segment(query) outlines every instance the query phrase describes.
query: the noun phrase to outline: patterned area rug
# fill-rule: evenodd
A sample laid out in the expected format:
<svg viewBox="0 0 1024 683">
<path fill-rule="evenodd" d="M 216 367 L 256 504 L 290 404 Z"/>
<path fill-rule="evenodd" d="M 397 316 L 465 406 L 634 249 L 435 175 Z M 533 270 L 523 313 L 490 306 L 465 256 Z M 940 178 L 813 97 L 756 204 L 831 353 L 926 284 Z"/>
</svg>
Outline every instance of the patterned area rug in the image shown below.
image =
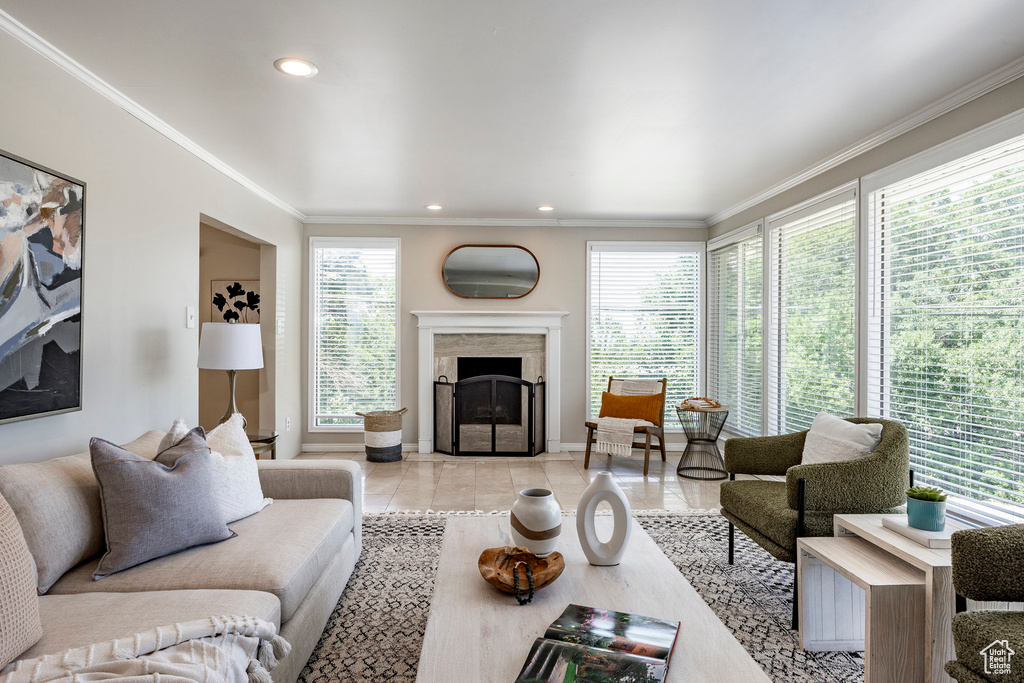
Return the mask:
<svg viewBox="0 0 1024 683">
<path fill-rule="evenodd" d="M 382 514 L 363 517 L 363 553 L 319 643 L 299 679 L 300 683 L 346 683 L 387 681 L 413 683 L 426 624 L 447 514 Z M 726 564 L 726 522 L 718 513 L 638 512 L 633 515 L 723 622 L 776 683 L 862 683 L 864 659 L 858 654 L 834 653 L 806 653 L 799 650 L 796 633 L 790 630 L 793 566 L 776 560 L 740 533 L 736 533 L 736 565 Z"/>
</svg>

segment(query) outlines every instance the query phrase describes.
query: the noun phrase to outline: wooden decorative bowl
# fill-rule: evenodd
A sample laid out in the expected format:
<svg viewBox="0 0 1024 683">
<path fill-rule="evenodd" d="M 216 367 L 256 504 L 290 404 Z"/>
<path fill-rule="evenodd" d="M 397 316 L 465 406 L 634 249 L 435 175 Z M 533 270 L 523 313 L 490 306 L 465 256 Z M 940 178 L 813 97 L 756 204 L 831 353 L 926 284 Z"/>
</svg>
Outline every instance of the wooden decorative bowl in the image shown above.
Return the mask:
<svg viewBox="0 0 1024 683">
<path fill-rule="evenodd" d="M 532 570 L 534 582 L 534 589 L 538 590 L 556 580 L 565 569 L 564 557 L 556 551 L 544 557 L 537 556 L 524 548 L 509 546 L 484 550 L 478 561 L 478 568 L 483 578 L 492 586 L 505 593 L 515 594 L 513 573 L 518 562 L 525 562 Z M 521 564 L 518 569 L 520 591 L 525 594 L 528 590 L 528 581 L 525 569 Z"/>
</svg>

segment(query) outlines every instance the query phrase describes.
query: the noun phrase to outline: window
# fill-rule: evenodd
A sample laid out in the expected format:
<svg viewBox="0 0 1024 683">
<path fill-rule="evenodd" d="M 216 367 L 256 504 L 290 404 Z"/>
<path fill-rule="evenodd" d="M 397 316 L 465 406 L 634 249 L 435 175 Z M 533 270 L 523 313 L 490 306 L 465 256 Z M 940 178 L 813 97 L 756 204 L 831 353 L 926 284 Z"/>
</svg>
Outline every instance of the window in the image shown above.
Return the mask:
<svg viewBox="0 0 1024 683">
<path fill-rule="evenodd" d="M 768 303 L 766 413 L 767 434 L 789 433 L 809 428 L 814 416 L 821 410 L 841 416 L 853 415 L 855 410 L 855 322 L 856 190 L 846 187 L 768 219 L 769 242 Z"/>
<path fill-rule="evenodd" d="M 358 428 L 363 420 L 354 413 L 397 407 L 398 387 L 398 283 L 399 239 L 358 239 L 312 238 L 310 247 L 311 311 L 311 392 L 310 429 Z"/>
<path fill-rule="evenodd" d="M 730 417 L 725 429 L 740 436 L 756 436 L 762 434 L 761 397 L 762 375 L 762 227 L 758 225 L 736 236 L 725 246 L 708 248 L 708 395 L 730 407 Z"/>
<path fill-rule="evenodd" d="M 883 186 L 869 194 L 869 299 L 867 412 L 901 421 L 909 430 L 912 464 L 920 483 L 942 487 L 959 499 L 959 508 L 1001 520 L 1024 517 L 1024 316 L 1024 136 Z"/>
<path fill-rule="evenodd" d="M 701 332 L 700 317 L 703 243 L 653 242 L 590 242 L 588 246 L 588 361 L 590 388 L 589 413 L 596 420 L 609 376 L 656 379 L 667 377 L 667 409 L 698 393 Z"/>
</svg>

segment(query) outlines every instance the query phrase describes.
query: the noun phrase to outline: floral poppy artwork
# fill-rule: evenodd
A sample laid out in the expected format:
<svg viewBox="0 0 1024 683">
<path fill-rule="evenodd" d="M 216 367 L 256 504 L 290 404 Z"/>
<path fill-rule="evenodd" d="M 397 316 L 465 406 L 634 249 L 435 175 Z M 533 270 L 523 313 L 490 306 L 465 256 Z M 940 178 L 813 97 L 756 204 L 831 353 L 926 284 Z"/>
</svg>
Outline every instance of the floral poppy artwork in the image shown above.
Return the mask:
<svg viewBox="0 0 1024 683">
<path fill-rule="evenodd" d="M 0 151 L 0 423 L 81 410 L 82 340 L 82 296 L 85 184 Z"/>
<path fill-rule="evenodd" d="M 212 298 L 212 322 L 260 323 L 260 282 L 247 280 L 219 280 L 211 282 Z"/>
</svg>

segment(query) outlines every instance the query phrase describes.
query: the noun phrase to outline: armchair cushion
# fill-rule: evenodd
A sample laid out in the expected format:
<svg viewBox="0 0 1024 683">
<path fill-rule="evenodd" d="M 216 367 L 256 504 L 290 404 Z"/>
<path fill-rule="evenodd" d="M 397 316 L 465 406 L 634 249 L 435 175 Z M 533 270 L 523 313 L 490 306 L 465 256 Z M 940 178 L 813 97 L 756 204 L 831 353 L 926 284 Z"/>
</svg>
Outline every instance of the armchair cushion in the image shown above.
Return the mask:
<svg viewBox="0 0 1024 683">
<path fill-rule="evenodd" d="M 856 459 L 868 455 L 876 449 L 881 437 L 882 425 L 878 423 L 862 424 L 855 424 L 821 411 L 814 419 L 807 435 L 801 461 L 802 464 L 813 464 L 829 462 L 838 462 Z"/>
<path fill-rule="evenodd" d="M 958 531 L 952 535 L 951 546 L 953 580 L 956 591 L 967 598 L 979 601 L 1024 602 L 1024 584 L 1020 579 L 1020 569 L 1024 562 L 1024 524 L 1013 525 Z"/>
<path fill-rule="evenodd" d="M 786 494 L 786 484 L 781 482 L 754 480 L 727 481 L 721 485 L 720 494 L 722 513 L 745 531 L 751 528 L 772 542 L 777 548 L 766 546 L 767 550 L 779 559 L 793 563 L 795 557 L 797 522 L 797 511 L 788 506 Z M 805 518 L 804 536 L 833 536 L 832 514 L 806 513 Z"/>
<path fill-rule="evenodd" d="M 660 427 L 664 408 L 665 394 L 659 394 L 628 396 L 620 396 L 607 392 L 603 392 L 599 417 L 608 417 L 643 420 Z"/>
<path fill-rule="evenodd" d="M 1018 658 L 1024 655 L 1024 612 L 980 610 L 960 613 L 953 618 L 952 629 L 957 660 L 946 665 L 946 671 L 962 682 L 975 680 L 1014 683 L 1024 683 L 1024 666 L 1020 665 Z M 1010 674 L 985 676 L 985 658 L 982 652 L 998 641 L 994 648 L 1000 648 L 1004 639 L 1010 650 L 1018 654 L 1010 659 L 1011 667 Z"/>
<path fill-rule="evenodd" d="M 896 422 L 871 418 L 847 418 L 854 424 L 877 423 L 882 425 L 882 435 L 877 448 L 870 455 L 850 461 L 815 464 L 796 464 L 786 472 L 789 507 L 797 508 L 797 491 L 799 478 L 807 479 L 805 509 L 811 511 L 853 514 L 860 513 L 882 513 L 894 511 L 905 502 L 906 490 L 909 485 L 909 443 L 906 428 Z"/>
</svg>

